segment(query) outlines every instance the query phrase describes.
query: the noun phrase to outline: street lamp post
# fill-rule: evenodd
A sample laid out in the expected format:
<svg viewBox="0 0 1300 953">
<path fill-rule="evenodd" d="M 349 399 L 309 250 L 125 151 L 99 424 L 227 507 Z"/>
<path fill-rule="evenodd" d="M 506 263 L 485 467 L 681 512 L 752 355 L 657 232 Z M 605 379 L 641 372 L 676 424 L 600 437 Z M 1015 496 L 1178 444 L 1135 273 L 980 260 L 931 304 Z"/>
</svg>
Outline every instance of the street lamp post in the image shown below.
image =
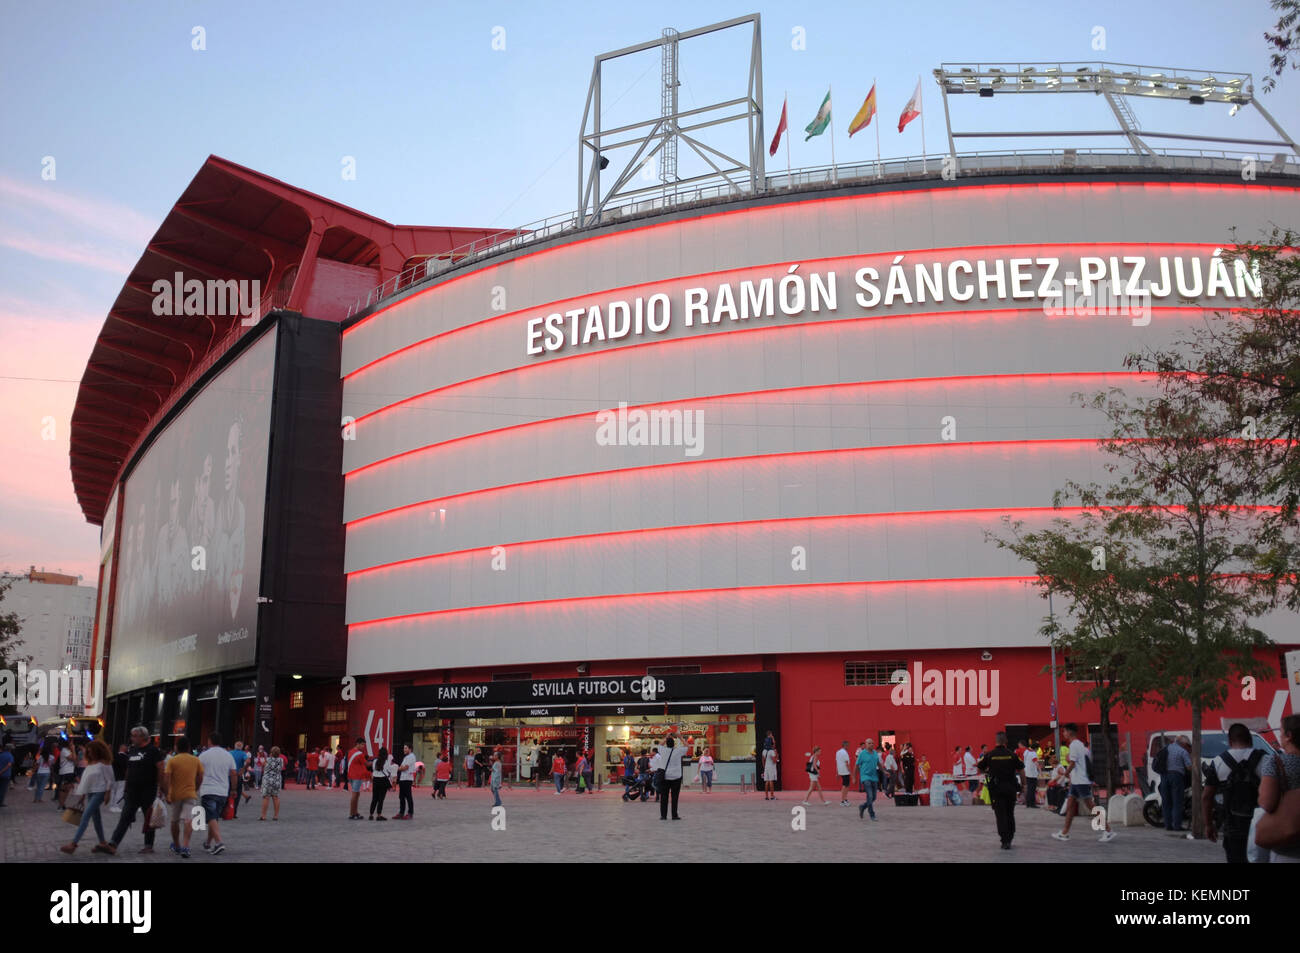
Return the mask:
<svg viewBox="0 0 1300 953">
<path fill-rule="evenodd" d="M 1050 590 L 1048 594 L 1049 608 L 1049 620 L 1052 626 L 1051 641 L 1052 711 L 1052 720 L 1054 731 L 1054 755 L 1059 757 L 1060 745 L 1059 710 L 1058 697 L 1058 682 L 1056 670 L 1055 636 L 1054 623 L 1054 612 Z"/>
</svg>

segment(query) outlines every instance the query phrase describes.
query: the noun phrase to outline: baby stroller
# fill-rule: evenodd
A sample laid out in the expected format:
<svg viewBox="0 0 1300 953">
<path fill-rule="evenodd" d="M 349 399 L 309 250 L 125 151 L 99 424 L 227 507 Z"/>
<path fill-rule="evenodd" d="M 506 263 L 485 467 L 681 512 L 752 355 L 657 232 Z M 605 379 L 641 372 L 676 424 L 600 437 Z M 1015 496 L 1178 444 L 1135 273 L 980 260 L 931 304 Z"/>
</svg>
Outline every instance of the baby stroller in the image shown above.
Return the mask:
<svg viewBox="0 0 1300 953">
<path fill-rule="evenodd" d="M 624 776 L 622 780 L 625 786 L 622 798 L 624 802 L 628 802 L 639 799 L 643 802 L 648 800 L 651 792 L 650 776 L 645 773 L 640 773 L 634 776 Z"/>
</svg>

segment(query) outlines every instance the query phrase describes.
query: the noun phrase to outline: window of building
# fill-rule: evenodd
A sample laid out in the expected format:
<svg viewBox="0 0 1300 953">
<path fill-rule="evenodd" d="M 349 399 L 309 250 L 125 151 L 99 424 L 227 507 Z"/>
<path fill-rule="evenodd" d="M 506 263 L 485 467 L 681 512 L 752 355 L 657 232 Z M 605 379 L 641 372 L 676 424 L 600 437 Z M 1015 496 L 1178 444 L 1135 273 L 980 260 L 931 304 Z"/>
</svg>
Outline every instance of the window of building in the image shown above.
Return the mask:
<svg viewBox="0 0 1300 953">
<path fill-rule="evenodd" d="M 886 661 L 845 661 L 844 677 L 846 686 L 888 686 L 894 684 L 894 673 L 907 670 L 907 662 L 903 660 L 890 660 Z"/>
<path fill-rule="evenodd" d="M 492 681 L 522 681 L 531 680 L 532 677 L 531 672 L 523 671 L 514 672 L 496 673 L 492 675 Z"/>
<path fill-rule="evenodd" d="M 325 723 L 344 723 L 348 721 L 348 713 L 346 708 L 327 708 L 324 712 L 324 719 Z"/>
<path fill-rule="evenodd" d="M 304 691 L 295 691 L 291 693 L 290 704 L 290 709 L 300 709 L 304 707 Z"/>
</svg>

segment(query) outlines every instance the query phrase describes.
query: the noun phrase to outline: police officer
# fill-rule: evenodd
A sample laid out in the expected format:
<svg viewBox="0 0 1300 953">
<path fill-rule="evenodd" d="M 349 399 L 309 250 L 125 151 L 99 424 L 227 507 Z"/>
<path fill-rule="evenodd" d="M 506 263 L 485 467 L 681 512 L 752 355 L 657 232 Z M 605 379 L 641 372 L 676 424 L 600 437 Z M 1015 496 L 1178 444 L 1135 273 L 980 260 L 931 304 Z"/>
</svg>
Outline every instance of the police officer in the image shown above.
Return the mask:
<svg viewBox="0 0 1300 953">
<path fill-rule="evenodd" d="M 987 777 L 991 803 L 995 816 L 1002 849 L 1009 850 L 1015 833 L 1014 810 L 1019 792 L 1024 787 L 1024 771 L 1022 762 L 1008 746 L 1007 736 L 1003 731 L 996 734 L 996 747 L 984 755 L 979 762 L 979 768 Z"/>
</svg>

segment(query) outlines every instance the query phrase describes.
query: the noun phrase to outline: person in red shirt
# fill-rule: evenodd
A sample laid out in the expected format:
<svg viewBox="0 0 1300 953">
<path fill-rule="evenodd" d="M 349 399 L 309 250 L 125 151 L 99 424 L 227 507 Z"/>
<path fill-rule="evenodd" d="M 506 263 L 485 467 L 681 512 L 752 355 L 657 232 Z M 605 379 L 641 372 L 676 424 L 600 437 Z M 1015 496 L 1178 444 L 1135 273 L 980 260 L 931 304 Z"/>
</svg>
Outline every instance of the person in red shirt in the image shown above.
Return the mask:
<svg viewBox="0 0 1300 953">
<path fill-rule="evenodd" d="M 451 777 L 452 767 L 448 752 L 443 752 L 435 765 L 435 789 L 431 796 L 435 798 L 446 799 L 446 786 Z"/>
<path fill-rule="evenodd" d="M 317 777 L 319 769 L 319 747 L 309 752 L 306 759 L 307 769 L 307 790 L 314 790 L 316 786 Z"/>
<path fill-rule="evenodd" d="M 362 819 L 359 809 L 359 799 L 363 784 L 370 772 L 365 751 L 365 743 L 363 738 L 357 738 L 354 748 L 349 752 L 346 765 L 347 777 L 351 794 L 349 819 Z"/>
<path fill-rule="evenodd" d="M 552 773 L 557 795 L 562 794 L 566 767 L 566 762 L 558 751 L 553 757 L 552 768 Z"/>
</svg>

